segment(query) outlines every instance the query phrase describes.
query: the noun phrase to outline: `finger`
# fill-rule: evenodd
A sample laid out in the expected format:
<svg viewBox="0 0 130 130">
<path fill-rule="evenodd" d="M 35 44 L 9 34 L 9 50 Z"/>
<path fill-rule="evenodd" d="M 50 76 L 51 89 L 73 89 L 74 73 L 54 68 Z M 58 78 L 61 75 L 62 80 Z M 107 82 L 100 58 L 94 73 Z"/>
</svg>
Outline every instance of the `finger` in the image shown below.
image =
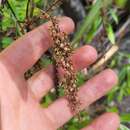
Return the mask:
<svg viewBox="0 0 130 130">
<path fill-rule="evenodd" d="M 95 48 L 89 45 L 85 45 L 85 46 L 79 48 L 75 50 L 71 57 L 73 64 L 74 67 L 76 71 L 78 70 L 82 70 L 82 69 L 87 67 L 96 61 L 97 57 L 97 52 Z"/>
<path fill-rule="evenodd" d="M 27 84 L 28 82 L 28 87 L 29 87 L 34 96 L 37 101 L 40 101 L 43 96 L 48 93 L 49 90 L 54 87 L 54 74 L 55 76 L 54 71 L 54 69 L 52 65 L 49 65 L 47 68 L 43 69 L 35 74 L 29 79 L 28 78 Z"/>
<path fill-rule="evenodd" d="M 36 98 L 36 99 L 40 100 L 54 85 L 53 81 L 54 79 L 54 68 L 51 66 L 50 66 L 46 69 L 44 69 L 37 73 L 28 80 L 28 83 L 30 87 Z M 87 67 L 95 61 L 97 57 L 97 53 L 95 49 L 91 46 L 85 45 L 87 46 L 84 46 L 76 50 L 75 51 L 72 56 L 72 61 L 76 71 L 80 70 L 86 67 Z"/>
<path fill-rule="evenodd" d="M 117 82 L 117 77 L 115 73 L 112 70 L 108 69 L 100 73 L 91 79 L 81 87 L 78 93 L 79 99 L 81 103 L 81 110 L 83 109 L 95 101 L 103 96 L 110 90 L 111 90 L 112 86 L 114 86 Z M 59 127 L 61 126 L 69 120 L 73 116 L 69 107 L 69 103 L 68 102 L 65 98 L 61 98 L 54 102 L 53 104 L 48 107 L 47 112 L 47 113 L 51 113 L 49 115 L 53 116 L 50 118 L 54 119 L 55 124 Z"/>
<path fill-rule="evenodd" d="M 24 73 L 25 72 L 30 68 L 52 44 L 52 41 L 48 31 L 48 27 L 49 23 L 46 23 L 32 31 L 28 33 L 21 38 L 17 40 L 10 46 L 6 49 L 0 54 L 0 59 L 3 64 L 10 70 L 12 70 L 12 71 L 23 75 Z M 70 18 L 66 17 L 60 19 L 59 25 L 61 29 L 61 31 L 68 33 L 72 32 L 74 28 L 74 24 L 72 20 Z"/>
<path fill-rule="evenodd" d="M 91 46 L 89 45 L 88 45 L 81 47 L 82 48 L 76 50 L 74 54 L 73 52 L 73 55 L 69 58 L 72 59 L 73 63 L 73 66 L 75 70 L 80 70 L 84 68 L 89 66 L 90 64 L 94 63 L 97 58 L 97 53 L 95 49 Z M 63 68 L 59 68 L 58 70 L 59 74 L 59 77 L 62 78 L 64 74 L 64 72 Z"/>
<path fill-rule="evenodd" d="M 119 128 L 120 120 L 118 115 L 114 113 L 107 113 L 105 114 L 104 114 L 91 123 L 88 127 L 81 129 L 84 130 L 117 130 Z"/>
</svg>

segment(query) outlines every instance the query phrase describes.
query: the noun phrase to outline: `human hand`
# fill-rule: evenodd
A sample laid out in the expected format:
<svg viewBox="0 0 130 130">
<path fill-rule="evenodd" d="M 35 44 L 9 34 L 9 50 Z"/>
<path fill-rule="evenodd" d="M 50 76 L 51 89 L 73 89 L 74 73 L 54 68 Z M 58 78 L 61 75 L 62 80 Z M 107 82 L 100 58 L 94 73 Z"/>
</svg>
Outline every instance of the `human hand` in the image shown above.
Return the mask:
<svg viewBox="0 0 130 130">
<path fill-rule="evenodd" d="M 54 85 L 53 81 L 54 77 L 53 67 L 51 66 L 33 75 L 27 82 L 24 78 L 24 73 L 36 63 L 36 62 L 49 47 L 53 44 L 49 35 L 48 28 L 48 23 L 46 23 L 17 40 L 0 54 L 0 124 L 1 130 L 55 130 L 60 127 L 68 121 L 73 116 L 68 105 L 68 101 L 64 98 L 59 98 L 54 102 L 47 108 L 42 108 L 39 103 L 40 99 L 47 94 Z M 115 73 L 110 69 L 106 69 L 91 79 L 83 85 L 80 89 L 78 93 L 79 98 L 82 103 L 81 110 L 89 105 L 106 94 L 117 82 L 117 77 Z M 73 65 L 77 71 L 87 67 L 95 61 L 97 56 L 96 50 L 92 46 L 86 45 L 76 50 L 72 56 Z M 96 119 L 92 124 L 81 130 L 117 130 L 119 123 L 119 117 L 114 113 L 107 113 Z M 74 28 L 74 25 L 71 19 L 65 17 L 61 19 L 59 25 L 62 30 L 68 33 L 72 32 Z"/>
</svg>

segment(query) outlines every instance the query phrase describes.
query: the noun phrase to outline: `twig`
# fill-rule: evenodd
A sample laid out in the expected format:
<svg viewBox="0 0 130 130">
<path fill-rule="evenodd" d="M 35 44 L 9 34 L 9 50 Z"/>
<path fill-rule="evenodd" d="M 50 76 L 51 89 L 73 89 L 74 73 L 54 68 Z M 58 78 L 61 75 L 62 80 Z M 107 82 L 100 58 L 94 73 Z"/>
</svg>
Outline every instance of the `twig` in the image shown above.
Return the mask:
<svg viewBox="0 0 130 130">
<path fill-rule="evenodd" d="M 115 53 L 119 50 L 119 46 L 118 45 L 115 45 L 111 46 L 111 47 L 104 55 L 97 63 L 92 66 L 91 71 L 94 72 L 95 72 L 103 66 Z"/>
<path fill-rule="evenodd" d="M 129 25 L 130 27 L 130 16 L 126 21 L 116 33 L 117 44 L 113 45 L 112 46 L 109 42 L 109 48 L 104 55 L 93 64 L 89 70 L 88 74 L 89 72 L 89 74 L 92 73 L 92 75 L 93 75 L 101 70 L 105 63 L 119 50 L 120 46 L 120 41 L 125 35 L 129 30 L 128 29 Z"/>
<path fill-rule="evenodd" d="M 29 8 L 30 0 L 27 1 L 26 14 L 26 18 L 28 21 L 29 17 L 29 13 L 28 15 L 29 11 Z"/>
<path fill-rule="evenodd" d="M 34 0 L 31 0 L 30 2 L 31 6 L 30 13 L 30 18 L 34 17 L 33 16 L 34 9 L 35 7 Z"/>
<path fill-rule="evenodd" d="M 22 34 L 24 34 L 25 33 L 23 28 L 19 22 L 19 21 L 16 15 L 9 2 L 7 1 L 9 0 L 6 0 L 7 5 L 9 8 L 17 23 L 19 27 Z"/>
<path fill-rule="evenodd" d="M 28 32 L 32 29 L 30 29 L 30 25 L 35 21 L 32 20 L 35 4 L 34 6 L 34 1 L 32 0 L 28 0 L 26 10 L 26 14 L 25 27 L 27 32 Z M 30 7 L 30 8 L 29 9 L 29 7 Z"/>
</svg>

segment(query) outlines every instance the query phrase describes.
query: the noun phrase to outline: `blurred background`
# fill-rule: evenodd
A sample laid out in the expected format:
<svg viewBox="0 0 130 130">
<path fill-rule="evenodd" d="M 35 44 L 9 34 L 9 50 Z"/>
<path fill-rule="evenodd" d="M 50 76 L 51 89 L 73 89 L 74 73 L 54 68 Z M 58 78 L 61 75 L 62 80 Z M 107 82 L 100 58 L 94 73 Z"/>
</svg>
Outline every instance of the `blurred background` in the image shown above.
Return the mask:
<svg viewBox="0 0 130 130">
<path fill-rule="evenodd" d="M 119 79 L 118 85 L 110 91 L 107 95 L 90 106 L 80 113 L 81 117 L 80 122 L 77 117 L 74 118 L 70 121 L 64 126 L 59 130 L 78 130 L 91 122 L 95 118 L 99 115 L 105 112 L 116 112 L 120 115 L 121 123 L 120 130 L 130 130 L 130 14 L 130 0 L 64 0 L 60 7 L 56 7 L 52 13 L 55 16 L 63 16 L 63 15 L 71 17 L 74 21 L 76 26 L 75 32 L 70 35 L 71 43 L 74 48 L 82 46 L 86 44 L 90 44 L 96 48 L 99 54 L 98 59 L 93 65 L 88 68 L 88 73 L 85 69 L 77 74 L 77 82 L 78 86 L 82 85 L 88 79 L 105 68 L 109 67 L 115 70 L 118 75 Z M 40 9 L 45 11 L 48 5 L 52 3 L 52 0 L 0 0 L 0 52 L 7 47 L 15 40 L 45 22 L 47 21 L 40 18 Z M 42 68 L 52 63 L 51 58 L 51 50 L 49 50 L 26 74 L 25 72 L 25 78 L 27 79 Z M 55 91 L 52 90 L 41 102 L 43 107 L 47 107 L 52 101 L 56 99 Z M 62 89 L 59 96 L 63 95 Z"/>
</svg>

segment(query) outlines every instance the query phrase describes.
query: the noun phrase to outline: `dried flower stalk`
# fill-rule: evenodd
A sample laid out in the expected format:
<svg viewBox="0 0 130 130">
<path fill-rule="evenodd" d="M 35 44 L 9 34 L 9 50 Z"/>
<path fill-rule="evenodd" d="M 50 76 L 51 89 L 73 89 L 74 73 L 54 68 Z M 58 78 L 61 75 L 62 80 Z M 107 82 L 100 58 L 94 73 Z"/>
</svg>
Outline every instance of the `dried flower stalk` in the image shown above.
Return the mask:
<svg viewBox="0 0 130 130">
<path fill-rule="evenodd" d="M 56 17 L 52 17 L 49 13 L 48 15 L 49 9 L 47 9 L 47 12 L 42 11 L 42 14 L 44 18 L 49 20 L 51 21 L 51 25 L 49 27 L 49 31 L 51 36 L 54 43 L 52 48 L 52 52 L 53 60 L 54 60 L 57 72 L 58 72 L 58 68 L 62 68 L 64 71 L 63 80 L 59 79 L 58 75 L 57 73 L 58 81 L 59 86 L 63 86 L 65 95 L 68 101 L 69 101 L 69 105 L 73 114 L 76 114 L 79 110 L 80 102 L 77 95 L 78 89 L 76 83 L 76 73 L 73 66 L 72 61 L 70 58 L 73 52 L 73 48 L 72 48 L 67 35 L 65 32 L 61 32 L 60 28 L 59 27 L 59 23 L 57 18 Z M 56 2 L 57 1 L 54 1 L 54 3 L 49 7 L 51 10 L 53 4 L 54 6 Z"/>
</svg>

